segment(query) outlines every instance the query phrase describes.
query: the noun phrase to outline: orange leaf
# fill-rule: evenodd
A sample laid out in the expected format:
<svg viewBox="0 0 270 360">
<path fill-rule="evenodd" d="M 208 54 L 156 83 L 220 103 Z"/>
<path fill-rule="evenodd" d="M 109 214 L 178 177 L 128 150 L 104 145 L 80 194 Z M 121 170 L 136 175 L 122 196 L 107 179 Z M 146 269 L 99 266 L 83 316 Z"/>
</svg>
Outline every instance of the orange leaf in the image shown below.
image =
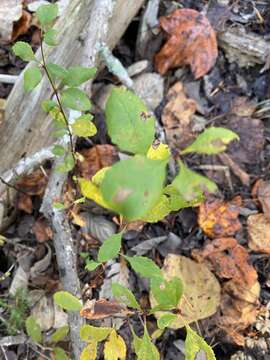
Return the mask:
<svg viewBox="0 0 270 360">
<path fill-rule="evenodd" d="M 168 36 L 168 40 L 159 53 L 155 56 L 155 64 L 158 72 L 164 75 L 169 69 L 184 65 L 190 65 L 196 80 L 197 79 L 203 76 L 214 66 L 218 53 L 216 35 L 210 23 L 206 17 L 197 11 L 192 9 L 178 9 L 168 16 L 160 18 L 160 22 L 161 28 L 165 31 Z"/>
<path fill-rule="evenodd" d="M 211 238 L 225 237 L 234 235 L 238 231 L 241 229 L 241 224 L 238 219 L 239 213 L 239 207 L 241 204 L 241 197 L 236 197 L 233 201 L 229 202 L 225 202 L 220 200 L 207 201 L 201 204 L 199 208 L 198 222 L 205 234 Z"/>
<path fill-rule="evenodd" d="M 21 18 L 16 22 L 14 23 L 13 27 L 12 38 L 11 40 L 12 42 L 16 40 L 19 36 L 24 34 L 27 33 L 28 29 L 30 28 L 31 24 L 32 17 L 30 13 L 24 10 L 23 10 Z"/>
</svg>

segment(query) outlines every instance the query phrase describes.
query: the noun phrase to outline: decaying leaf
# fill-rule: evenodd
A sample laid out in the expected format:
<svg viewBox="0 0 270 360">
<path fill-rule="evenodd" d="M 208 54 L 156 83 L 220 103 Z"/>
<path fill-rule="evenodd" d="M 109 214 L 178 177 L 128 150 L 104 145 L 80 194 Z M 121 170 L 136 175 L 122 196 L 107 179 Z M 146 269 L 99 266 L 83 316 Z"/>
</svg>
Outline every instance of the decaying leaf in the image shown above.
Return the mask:
<svg viewBox="0 0 270 360">
<path fill-rule="evenodd" d="M 175 148 L 182 149 L 191 143 L 194 138 L 196 133 L 192 131 L 194 124 L 192 119 L 197 107 L 196 102 L 192 99 L 187 98 L 184 89 L 182 82 L 178 82 L 169 89 L 167 96 L 167 103 L 163 111 L 162 116 L 162 122 L 164 126 L 167 140 L 171 148 Z"/>
<path fill-rule="evenodd" d="M 84 305 L 80 312 L 80 315 L 85 318 L 91 320 L 95 320 L 104 319 L 108 317 L 115 316 L 124 317 L 130 314 L 132 314 L 132 312 L 128 310 L 127 309 L 126 307 L 114 301 L 110 301 L 103 299 L 96 300 L 94 299 L 92 300 L 88 300 Z"/>
<path fill-rule="evenodd" d="M 249 248 L 257 252 L 266 253 L 266 254 L 270 254 L 270 221 L 268 217 L 267 218 L 265 214 L 253 214 L 255 215 L 250 215 L 247 222 L 248 228 L 249 240 L 248 244 Z"/>
<path fill-rule="evenodd" d="M 19 20 L 22 15 L 22 0 L 1 0 L 0 15 L 0 42 L 6 42 L 10 41 L 12 37 L 13 27 L 13 23 Z"/>
<path fill-rule="evenodd" d="M 33 196 L 35 195 L 42 196 L 44 192 L 47 185 L 48 179 L 40 169 L 38 169 L 31 173 L 31 174 L 23 176 L 17 183 L 17 187 L 21 190 L 29 195 Z"/>
<path fill-rule="evenodd" d="M 80 174 L 83 178 L 87 179 L 91 179 L 100 169 L 113 165 L 118 159 L 116 148 L 114 146 L 105 144 L 107 145 L 96 145 L 89 149 L 83 150 L 79 152 L 83 156 L 83 160 L 78 160 L 78 166 Z"/>
<path fill-rule="evenodd" d="M 12 42 L 16 40 L 19 36 L 24 34 L 27 33 L 28 29 L 30 28 L 31 24 L 32 17 L 30 13 L 24 10 L 23 9 L 21 18 L 18 21 L 14 23 L 12 35 Z"/>
<path fill-rule="evenodd" d="M 32 198 L 30 195 L 23 193 L 19 193 L 18 198 L 17 205 L 18 209 L 19 209 L 27 213 L 28 214 L 32 214 L 33 208 Z"/>
<path fill-rule="evenodd" d="M 38 219 L 37 219 L 32 229 L 33 232 L 38 242 L 42 243 L 43 242 L 47 241 L 53 237 L 53 232 L 51 228 L 45 219 L 41 218 L 40 218 Z"/>
<path fill-rule="evenodd" d="M 215 238 L 222 237 L 231 236 L 241 229 L 241 224 L 238 219 L 239 213 L 239 208 L 241 204 L 241 197 L 237 197 L 230 202 L 225 202 L 217 199 L 213 200 L 208 200 L 201 204 L 199 208 L 198 222 L 205 234 L 211 238 Z"/>
<path fill-rule="evenodd" d="M 268 181 L 259 180 L 259 182 L 255 184 L 257 184 L 256 195 L 262 207 L 262 209 L 266 218 L 268 218 L 270 221 L 270 182 Z"/>
<path fill-rule="evenodd" d="M 184 292 L 177 307 L 179 310 L 179 314 L 178 319 L 172 322 L 169 327 L 174 328 L 180 328 L 197 320 L 209 317 L 215 313 L 220 303 L 220 286 L 216 278 L 204 264 L 199 264 L 192 260 L 184 256 L 169 254 L 165 259 L 162 272 L 166 280 L 170 280 L 174 278 L 179 278 L 182 280 L 184 287 Z M 154 298 L 152 295 L 150 299 L 152 307 L 156 305 Z M 165 312 L 158 312 L 154 314 L 159 318 Z"/>
<path fill-rule="evenodd" d="M 203 250 L 194 250 L 192 254 L 198 261 L 207 265 L 219 278 L 229 280 L 223 285 L 221 301 L 221 313 L 216 320 L 216 324 L 225 331 L 236 344 L 240 345 L 244 345 L 244 338 L 242 331 L 255 321 L 257 313 L 257 308 L 260 291 L 260 286 L 257 277 L 256 269 L 248 263 L 248 253 L 246 249 L 237 243 L 236 239 L 232 238 L 220 238 L 207 243 Z"/>
<path fill-rule="evenodd" d="M 240 141 L 235 141 L 228 146 L 228 153 L 236 162 L 246 164 L 257 163 L 261 153 L 264 147 L 265 140 L 264 131 L 264 125 L 262 120 L 249 117 L 242 117 L 231 115 L 229 120 L 226 126 L 237 134 L 239 135 Z"/>
<path fill-rule="evenodd" d="M 159 53 L 155 56 L 155 63 L 157 69 L 163 76 L 169 69 L 185 65 L 190 65 L 196 80 L 197 79 L 205 75 L 214 65 L 218 54 L 216 34 L 208 20 L 205 16 L 193 9 L 178 9 L 166 17 L 161 17 L 160 22 L 161 28 L 165 31 L 168 36 L 168 40 Z"/>
<path fill-rule="evenodd" d="M 243 246 L 239 245 L 236 239 L 230 237 L 226 238 L 221 238 L 209 241 L 202 250 L 193 250 L 192 255 L 198 262 L 206 264 L 210 270 L 214 272 L 219 277 L 223 279 L 232 279 L 240 284 L 244 287 L 253 285 L 257 278 L 257 273 L 253 266 L 249 265 L 248 260 L 249 256 L 247 250 Z"/>
</svg>

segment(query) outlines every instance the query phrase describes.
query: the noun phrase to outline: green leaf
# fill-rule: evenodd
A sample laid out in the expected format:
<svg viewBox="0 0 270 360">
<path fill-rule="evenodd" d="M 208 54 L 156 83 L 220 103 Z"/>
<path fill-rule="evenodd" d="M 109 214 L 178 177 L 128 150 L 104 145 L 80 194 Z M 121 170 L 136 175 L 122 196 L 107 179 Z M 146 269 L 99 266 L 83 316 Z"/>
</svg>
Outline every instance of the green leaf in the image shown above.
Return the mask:
<svg viewBox="0 0 270 360">
<path fill-rule="evenodd" d="M 166 281 L 165 279 L 161 278 L 155 278 L 151 279 L 151 291 L 154 297 L 157 302 L 157 305 L 160 307 L 164 306 L 167 310 L 170 306 L 172 310 L 173 309 L 176 308 L 183 294 L 183 284 L 179 278 L 174 277 L 172 280 Z"/>
<path fill-rule="evenodd" d="M 169 206 L 172 212 L 173 211 L 177 211 L 184 208 L 196 206 L 203 201 L 204 197 L 205 196 L 201 196 L 198 198 L 196 198 L 192 201 L 188 201 L 184 199 L 182 194 L 172 185 L 170 184 L 171 185 L 167 185 L 164 189 L 164 194 L 168 195 Z"/>
<path fill-rule="evenodd" d="M 55 293 L 53 297 L 56 304 L 62 308 L 62 309 L 70 311 L 79 311 L 82 307 L 80 300 L 70 293 L 66 291 L 59 291 Z"/>
<path fill-rule="evenodd" d="M 56 64 L 52 63 L 47 63 L 49 64 L 46 64 L 47 71 L 48 71 L 51 78 L 54 82 L 57 78 L 58 79 L 62 80 L 65 76 L 67 71 L 62 67 Z"/>
<path fill-rule="evenodd" d="M 41 329 L 35 318 L 33 316 L 29 316 L 26 320 L 25 324 L 27 333 L 30 338 L 35 342 L 38 343 L 42 343 L 42 334 Z"/>
<path fill-rule="evenodd" d="M 96 75 L 97 69 L 93 67 L 94 68 L 90 68 L 78 66 L 74 66 L 69 68 L 63 82 L 66 85 L 72 87 L 76 87 L 91 79 Z"/>
<path fill-rule="evenodd" d="M 102 263 L 110 260 L 117 256 L 119 253 L 121 247 L 122 231 L 121 233 L 115 234 L 114 234 L 104 241 L 99 250 L 98 255 L 98 261 Z"/>
<path fill-rule="evenodd" d="M 97 132 L 96 126 L 94 125 L 92 121 L 93 117 L 91 114 L 85 114 L 76 119 L 74 123 L 71 125 L 73 134 L 74 134 L 80 137 L 87 137 L 94 136 Z"/>
<path fill-rule="evenodd" d="M 68 154 L 65 158 L 62 164 L 58 165 L 56 169 L 57 171 L 62 173 L 71 171 L 74 168 L 75 164 L 74 159 L 72 155 L 73 154 Z"/>
<path fill-rule="evenodd" d="M 181 152 L 181 154 L 186 154 L 192 152 L 203 154 L 217 154 L 226 150 L 226 145 L 228 145 L 231 141 L 235 140 L 239 140 L 239 136 L 231 130 L 225 128 L 219 127 L 211 127 L 206 129 L 203 133 L 199 135 L 193 143 Z"/>
<path fill-rule="evenodd" d="M 68 88 L 62 92 L 61 97 L 63 105 L 68 108 L 79 111 L 87 111 L 91 109 L 91 103 L 89 99 L 86 94 L 82 91 L 76 88 Z"/>
<path fill-rule="evenodd" d="M 149 113 L 145 105 L 139 97 L 132 92 L 122 87 L 114 88 L 107 102 L 105 111 L 106 115 L 106 122 L 109 135 L 111 138 L 113 143 L 117 144 L 121 150 L 137 154 L 146 154 L 154 139 L 155 131 L 155 121 L 153 117 L 149 115 Z"/>
<path fill-rule="evenodd" d="M 132 256 L 134 257 L 125 256 L 126 260 L 127 260 L 134 271 L 139 274 L 143 277 L 148 278 L 162 277 L 161 271 L 159 267 L 150 259 L 146 257 L 140 256 Z"/>
<path fill-rule="evenodd" d="M 57 103 L 55 101 L 51 100 L 44 100 L 41 105 L 42 108 L 44 112 L 49 113 L 53 108 L 57 107 Z"/>
<path fill-rule="evenodd" d="M 177 315 L 175 314 L 170 313 L 166 313 L 162 315 L 161 316 L 158 320 L 157 323 L 159 329 L 164 329 L 170 325 L 173 321 L 177 319 Z"/>
<path fill-rule="evenodd" d="M 188 326 L 186 326 L 187 336 L 185 342 L 185 359 L 188 360 L 196 360 L 197 358 L 198 353 L 201 352 L 204 354 L 204 358 L 207 360 L 216 360 L 215 354 L 214 353 L 211 347 L 207 344 L 203 338 L 202 338 L 194 331 Z"/>
<path fill-rule="evenodd" d="M 87 260 L 86 262 L 85 269 L 89 271 L 93 271 L 100 265 L 101 265 L 100 263 L 92 260 Z"/>
<path fill-rule="evenodd" d="M 65 339 L 69 332 L 69 326 L 66 325 L 59 328 L 51 335 L 50 341 L 56 343 L 61 341 Z"/>
<path fill-rule="evenodd" d="M 55 46 L 58 45 L 57 35 L 57 31 L 54 29 L 49 29 L 44 35 L 44 41 L 47 45 L 51 46 Z"/>
<path fill-rule="evenodd" d="M 37 67 L 31 67 L 33 68 L 28 68 L 24 73 L 24 89 L 26 92 L 30 92 L 32 90 L 39 84 L 42 79 L 42 74 L 39 68 Z"/>
<path fill-rule="evenodd" d="M 52 153 L 56 156 L 62 156 L 66 153 L 66 149 L 62 146 L 60 145 L 55 145 L 52 150 Z"/>
<path fill-rule="evenodd" d="M 29 61 L 36 60 L 34 53 L 31 47 L 28 43 L 21 41 L 19 41 L 14 44 L 12 48 L 12 49 L 15 55 L 19 57 L 24 61 Z"/>
<path fill-rule="evenodd" d="M 144 216 L 158 201 L 162 193 L 165 174 L 166 161 L 152 160 L 140 155 L 136 155 L 135 157 L 118 162 L 106 171 L 104 178 L 101 185 L 101 192 L 105 201 L 109 206 L 109 207 L 122 215 L 128 220 L 137 220 Z"/>
<path fill-rule="evenodd" d="M 138 342 L 136 354 L 138 360 L 159 360 L 160 358 L 159 352 L 155 345 L 152 342 L 147 330 L 146 326 L 145 325 L 144 335 L 140 343 Z"/>
<path fill-rule="evenodd" d="M 54 208 L 60 210 L 65 209 L 65 205 L 59 202 L 54 202 L 53 205 Z"/>
<path fill-rule="evenodd" d="M 199 202 L 203 201 L 205 193 L 206 194 L 210 193 L 214 193 L 218 190 L 216 184 L 207 178 L 187 168 L 182 161 L 179 162 L 180 168 L 180 172 L 173 181 L 171 185 L 178 191 L 182 198 L 186 201 L 193 201 L 198 199 Z"/>
<path fill-rule="evenodd" d="M 63 349 L 59 347 L 55 347 L 53 350 L 54 358 L 56 360 L 69 360 L 69 358 L 66 353 Z"/>
<path fill-rule="evenodd" d="M 170 201 L 168 197 L 164 195 L 161 195 L 161 196 L 157 203 L 149 210 L 147 214 L 143 216 L 141 220 L 151 223 L 154 223 L 159 221 L 163 219 L 172 211 Z"/>
<path fill-rule="evenodd" d="M 112 328 L 106 327 L 97 327 L 90 325 L 86 324 L 88 325 L 82 325 L 80 329 L 80 336 L 83 341 L 88 342 L 93 340 L 97 342 L 100 342 L 105 340 L 112 330 Z"/>
<path fill-rule="evenodd" d="M 36 14 L 41 26 L 50 25 L 51 25 L 58 15 L 58 5 L 56 4 L 50 4 L 46 5 L 42 5 L 37 9 Z"/>
<path fill-rule="evenodd" d="M 113 296 L 121 302 L 128 306 L 128 307 L 133 308 L 140 310 L 141 309 L 140 306 L 132 292 L 127 288 L 117 283 L 113 283 L 112 286 L 112 290 Z"/>
</svg>

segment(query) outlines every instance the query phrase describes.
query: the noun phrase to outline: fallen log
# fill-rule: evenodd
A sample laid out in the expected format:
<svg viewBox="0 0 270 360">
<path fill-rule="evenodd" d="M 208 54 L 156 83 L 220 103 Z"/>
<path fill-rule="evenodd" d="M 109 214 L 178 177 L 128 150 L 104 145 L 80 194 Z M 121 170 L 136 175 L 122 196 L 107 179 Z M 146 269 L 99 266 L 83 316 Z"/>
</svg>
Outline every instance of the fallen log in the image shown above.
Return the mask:
<svg viewBox="0 0 270 360">
<path fill-rule="evenodd" d="M 34 92 L 26 94 L 23 89 L 23 71 L 16 83 L 7 101 L 5 111 L 5 118 L 0 127 L 1 136 L 0 139 L 0 172 L 2 173 L 14 167 L 22 158 L 30 156 L 52 143 L 51 132 L 51 121 L 41 109 L 40 105 L 43 100 L 51 97 L 52 91 L 45 76 L 41 83 Z M 64 67 L 75 65 L 86 65 L 91 63 L 98 50 L 95 43 L 96 30 L 98 21 L 95 17 L 94 4 L 94 0 L 70 0 L 70 1 L 64 13 L 58 20 L 55 27 L 59 34 L 59 44 L 56 48 L 45 47 L 45 55 L 48 62 L 53 62 Z M 144 2 L 144 0 L 129 1 L 123 0 L 115 0 L 113 15 L 110 20 L 108 26 L 108 31 L 107 46 L 112 49 L 117 43 L 132 19 L 136 14 Z M 88 29 L 92 25 L 93 32 L 87 39 Z M 86 47 L 91 51 L 85 55 L 84 47 Z M 37 57 L 41 58 L 40 49 L 37 53 Z M 99 61 L 95 61 L 95 65 L 99 67 Z M 88 47 L 91 43 L 92 48 Z M 32 65 L 30 63 L 27 68 Z M 102 7 L 102 0 L 100 4 Z"/>
</svg>

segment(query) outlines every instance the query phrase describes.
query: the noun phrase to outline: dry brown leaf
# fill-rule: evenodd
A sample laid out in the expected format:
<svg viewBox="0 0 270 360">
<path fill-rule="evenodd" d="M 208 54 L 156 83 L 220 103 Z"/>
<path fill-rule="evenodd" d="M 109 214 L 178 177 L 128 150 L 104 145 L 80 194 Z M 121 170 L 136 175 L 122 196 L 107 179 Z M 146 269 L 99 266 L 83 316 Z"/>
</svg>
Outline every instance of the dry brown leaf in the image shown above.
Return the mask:
<svg viewBox="0 0 270 360">
<path fill-rule="evenodd" d="M 248 97 L 242 96 L 238 96 L 240 97 L 236 97 L 233 101 L 231 109 L 231 113 L 240 117 L 250 117 L 255 113 L 257 105 L 255 101 L 251 101 Z"/>
<path fill-rule="evenodd" d="M 196 80 L 197 79 L 206 74 L 215 64 L 218 53 L 216 35 L 211 25 L 206 17 L 197 11 L 192 9 L 178 9 L 166 17 L 160 17 L 160 26 L 165 31 L 168 36 L 168 40 L 159 53 L 155 56 L 155 64 L 158 71 L 163 75 L 170 69 L 173 68 L 184 65 L 190 65 Z"/>
<path fill-rule="evenodd" d="M 117 152 L 115 147 L 111 145 L 96 145 L 89 149 L 83 150 L 80 153 L 84 159 L 83 161 L 78 161 L 78 165 L 79 171 L 81 176 L 87 179 L 91 179 L 96 172 L 104 167 L 110 166 L 118 160 Z"/>
<path fill-rule="evenodd" d="M 91 320 L 98 320 L 113 316 L 121 317 L 125 317 L 131 314 L 133 314 L 133 312 L 129 311 L 126 306 L 124 306 L 114 301 L 109 301 L 105 299 L 101 299 L 97 300 L 93 299 L 94 300 L 88 300 L 84 305 L 80 312 L 80 315 L 85 318 Z"/>
<path fill-rule="evenodd" d="M 46 220 L 42 218 L 38 218 L 40 219 L 37 219 L 32 229 L 35 236 L 38 242 L 42 243 L 51 239 L 52 239 L 53 235 L 53 232 L 51 228 L 48 224 Z"/>
<path fill-rule="evenodd" d="M 197 263 L 187 257 L 173 254 L 168 254 L 163 264 L 162 272 L 166 280 L 170 280 L 175 277 L 180 278 L 184 285 L 184 293 L 177 306 L 180 314 L 177 320 L 173 321 L 170 325 L 171 328 L 180 328 L 189 323 L 209 317 L 215 313 L 220 303 L 220 285 L 213 273 L 208 269 L 206 265 Z M 150 298 L 152 307 L 156 305 L 153 297 Z M 158 311 L 155 316 L 160 317 L 163 313 Z"/>
<path fill-rule="evenodd" d="M 257 252 L 266 253 L 266 254 L 270 254 L 270 222 L 269 218 L 264 215 L 266 214 L 253 214 L 255 215 L 250 215 L 247 222 L 248 228 L 249 240 L 248 244 L 249 248 Z"/>
<path fill-rule="evenodd" d="M 225 126 L 237 133 L 241 140 L 232 142 L 228 146 L 228 154 L 237 162 L 247 164 L 253 163 L 257 163 L 261 153 L 264 147 L 265 142 L 264 127 L 262 120 L 249 117 L 242 117 L 234 115 L 231 115 L 229 120 Z"/>
<path fill-rule="evenodd" d="M 193 250 L 192 255 L 197 261 L 205 263 L 216 275 L 223 279 L 232 279 L 244 287 L 253 285 L 257 279 L 257 273 L 253 266 L 249 265 L 248 260 L 249 256 L 247 250 L 243 246 L 239 245 L 236 239 L 229 237 L 227 238 L 220 238 L 208 242 L 202 250 Z"/>
<path fill-rule="evenodd" d="M 32 198 L 30 195 L 22 193 L 19 193 L 18 198 L 17 205 L 18 209 L 19 209 L 27 213 L 28 214 L 32 214 L 33 208 Z"/>
<path fill-rule="evenodd" d="M 21 190 L 29 195 L 33 196 L 36 195 L 42 196 L 44 192 L 47 185 L 48 179 L 40 169 L 36 170 L 32 173 L 28 175 L 23 176 L 17 183 L 17 187 Z"/>
<path fill-rule="evenodd" d="M 241 224 L 238 218 L 239 214 L 239 208 L 241 204 L 241 197 L 237 197 L 230 202 L 225 202 L 217 199 L 213 200 L 208 200 L 201 204 L 199 208 L 198 219 L 199 226 L 201 227 L 205 234 L 211 238 L 227 237 L 233 235 L 241 229 Z"/>
<path fill-rule="evenodd" d="M 256 191 L 258 199 L 262 207 L 265 217 L 267 217 L 270 221 L 270 181 L 265 181 L 259 180 L 259 182 L 257 182 L 258 186 Z"/>
<path fill-rule="evenodd" d="M 30 13 L 24 10 L 23 10 L 21 18 L 16 22 L 14 24 L 13 28 L 12 37 L 11 41 L 15 41 L 19 36 L 25 34 L 29 29 L 31 25 L 31 21 L 32 17 Z"/>
<path fill-rule="evenodd" d="M 22 14 L 22 0 L 1 0 L 0 13 L 0 42 L 7 42 L 11 41 L 13 28 L 13 24 L 21 18 Z"/>
<path fill-rule="evenodd" d="M 229 280 L 223 284 L 220 309 L 221 313 L 216 319 L 216 324 L 228 334 L 233 342 L 239 345 L 244 345 L 244 340 L 243 331 L 250 325 L 254 323 L 257 313 L 257 309 L 260 290 L 257 273 L 254 267 L 248 263 L 248 253 L 246 249 L 237 243 L 236 239 L 232 238 L 220 238 L 207 243 L 205 247 L 201 250 L 193 250 L 192 255 L 198 261 L 206 264 L 219 278 Z"/>
<path fill-rule="evenodd" d="M 178 82 L 172 86 L 168 92 L 167 98 L 168 102 L 164 108 L 162 115 L 162 122 L 164 126 L 166 134 L 167 140 L 171 148 L 175 148 L 182 149 L 191 143 L 195 136 L 195 134 L 192 130 L 194 126 L 194 123 L 192 119 L 197 107 L 196 102 L 192 99 L 187 98 L 184 89 L 182 82 Z"/>
</svg>

